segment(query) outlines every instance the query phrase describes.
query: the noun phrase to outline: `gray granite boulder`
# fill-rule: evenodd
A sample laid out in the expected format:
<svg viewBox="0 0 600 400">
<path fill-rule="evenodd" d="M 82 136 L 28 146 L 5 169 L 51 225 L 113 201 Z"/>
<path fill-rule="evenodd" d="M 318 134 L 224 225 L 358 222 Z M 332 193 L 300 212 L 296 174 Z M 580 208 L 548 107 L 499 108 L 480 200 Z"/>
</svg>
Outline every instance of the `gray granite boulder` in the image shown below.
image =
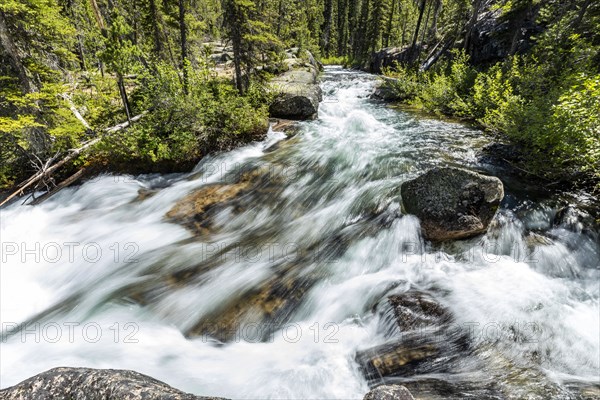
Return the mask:
<svg viewBox="0 0 600 400">
<path fill-rule="evenodd" d="M 219 400 L 214 397 L 202 397 L 182 392 L 164 383 L 145 375 L 133 371 L 123 370 L 58 367 L 34 376 L 16 385 L 0 391 L 0 400 L 35 400 L 39 399 L 68 400 Z"/>
<path fill-rule="evenodd" d="M 401 187 L 402 201 L 405 211 L 420 218 L 422 231 L 426 238 L 433 241 L 440 241 L 467 238 L 486 232 L 488 225 L 492 220 L 504 196 L 503 184 L 498 178 L 483 175 L 460 168 L 449 167 L 445 168 L 435 168 L 412 180 L 404 182 Z"/>
</svg>

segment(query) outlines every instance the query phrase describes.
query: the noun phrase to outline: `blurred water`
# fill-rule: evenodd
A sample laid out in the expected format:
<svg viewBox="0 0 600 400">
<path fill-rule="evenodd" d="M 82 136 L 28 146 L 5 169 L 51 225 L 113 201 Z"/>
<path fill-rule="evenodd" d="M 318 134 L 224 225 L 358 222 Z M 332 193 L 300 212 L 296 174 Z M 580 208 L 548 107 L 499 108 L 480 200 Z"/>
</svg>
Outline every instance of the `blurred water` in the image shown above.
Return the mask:
<svg viewBox="0 0 600 400">
<path fill-rule="evenodd" d="M 475 151 L 486 142 L 480 131 L 459 124 L 421 117 L 393 109 L 368 99 L 376 80 L 371 75 L 328 67 L 322 82 L 325 97 L 317 120 L 303 123 L 297 136 L 286 141 L 283 133 L 270 132 L 266 141 L 205 159 L 189 174 L 162 176 L 102 176 L 79 187 L 66 189 L 36 208 L 14 204 L 1 213 L 2 266 L 0 283 L 1 316 L 3 332 L 0 387 L 4 388 L 51 367 L 70 366 L 134 369 L 192 393 L 238 398 L 309 399 L 361 398 L 369 389 L 354 360 L 355 351 L 385 342 L 374 306 L 388 294 L 415 288 L 429 292 L 455 315 L 456 324 L 468 330 L 473 350 L 449 371 L 434 377 L 455 383 L 493 381 L 506 398 L 543 398 L 536 387 L 546 380 L 567 391 L 575 381 L 583 385 L 597 384 L 600 371 L 599 245 L 597 235 L 551 224 L 557 209 L 555 203 L 533 202 L 514 194 L 511 207 L 506 202 L 495 226 L 486 236 L 439 247 L 423 241 L 417 218 L 401 215 L 399 184 L 436 165 L 456 165 L 480 170 Z M 304 297 L 273 327 L 271 337 L 259 339 L 241 328 L 229 343 L 186 335 L 200 320 L 210 320 L 228 304 L 261 287 L 276 274 L 291 270 L 306 284 Z M 239 207 L 225 207 L 215 214 L 212 235 L 194 239 L 187 229 L 164 218 L 173 205 L 192 191 L 212 183 L 231 182 L 247 167 L 268 171 L 269 188 L 245 193 Z M 195 272 L 182 283 L 171 284 L 168 277 L 186 270 Z M 139 189 L 156 192 L 143 200 L 138 198 Z M 531 229 L 542 238 L 532 242 Z"/>
</svg>

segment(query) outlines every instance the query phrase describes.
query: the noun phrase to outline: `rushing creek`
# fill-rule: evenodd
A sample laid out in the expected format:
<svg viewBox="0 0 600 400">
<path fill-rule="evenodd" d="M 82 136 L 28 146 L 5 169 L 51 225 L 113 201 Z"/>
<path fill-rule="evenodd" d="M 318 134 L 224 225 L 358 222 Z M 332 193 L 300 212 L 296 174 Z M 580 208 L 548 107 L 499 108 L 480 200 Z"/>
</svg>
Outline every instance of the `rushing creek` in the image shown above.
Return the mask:
<svg viewBox="0 0 600 400">
<path fill-rule="evenodd" d="M 584 398 L 600 396 L 600 247 L 597 234 L 574 223 L 555 223 L 557 210 L 566 202 L 503 176 L 495 167 L 481 162 L 477 151 L 487 143 L 481 132 L 458 123 L 436 120 L 398 110 L 368 99 L 377 79 L 371 75 L 328 67 L 322 79 L 324 97 L 317 120 L 301 123 L 295 136 L 270 131 L 265 141 L 203 159 L 190 174 L 130 176 L 102 176 L 61 192 L 39 206 L 12 205 L 1 211 L 1 388 L 56 366 L 133 369 L 191 393 L 244 399 L 360 399 L 370 387 L 356 360 L 356 352 L 386 343 L 394 333 L 380 305 L 387 296 L 415 289 L 430 296 L 453 315 L 453 327 L 466 337 L 464 346 L 451 346 L 442 362 L 388 379 L 406 384 L 418 398 Z M 422 240 L 418 218 L 401 214 L 400 184 L 437 165 L 454 165 L 497 175 L 505 181 L 506 194 L 493 229 L 478 238 L 437 245 Z M 164 217 L 180 199 L 210 184 L 233 182 L 245 171 L 261 171 L 261 184 L 243 192 L 236 201 L 212 212 L 210 225 L 199 235 Z M 574 199 L 581 203 L 591 202 L 585 196 Z"/>
</svg>

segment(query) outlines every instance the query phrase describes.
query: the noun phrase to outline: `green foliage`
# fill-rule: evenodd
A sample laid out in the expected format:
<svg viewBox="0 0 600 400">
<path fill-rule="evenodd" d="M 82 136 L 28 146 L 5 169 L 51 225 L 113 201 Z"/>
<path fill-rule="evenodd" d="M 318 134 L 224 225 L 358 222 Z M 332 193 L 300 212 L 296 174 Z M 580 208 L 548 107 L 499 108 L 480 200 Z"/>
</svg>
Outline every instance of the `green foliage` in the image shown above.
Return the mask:
<svg viewBox="0 0 600 400">
<path fill-rule="evenodd" d="M 421 90 L 419 94 L 416 98 L 416 103 L 421 105 L 425 109 L 432 112 L 463 117 L 470 117 L 470 107 L 468 101 L 469 93 L 475 79 L 476 73 L 468 64 L 468 56 L 463 52 L 456 51 L 452 60 L 443 65 L 437 70 L 433 70 L 425 75 L 421 84 Z"/>
<path fill-rule="evenodd" d="M 125 107 L 131 116 L 149 110 L 148 114 L 130 129 L 105 136 L 93 157 L 76 160 L 79 164 L 87 162 L 116 163 L 143 170 L 182 168 L 209 152 L 242 144 L 264 133 L 270 95 L 264 83 L 270 75 L 286 69 L 284 48 L 295 47 L 309 51 L 325 64 L 367 66 L 372 53 L 386 46 L 402 48 L 417 42 L 415 65 L 397 65 L 384 73 L 397 79 L 386 81 L 404 101 L 434 113 L 469 118 L 519 144 L 530 157 L 528 166 L 542 174 L 585 174 L 598 177 L 598 79 L 600 60 L 600 2 L 585 0 L 548 1 L 532 0 L 491 1 L 445 0 L 155 0 L 142 1 L 102 0 L 0 0 L 0 16 L 8 29 L 0 47 L 0 185 L 15 182 L 34 171 L 33 165 L 65 151 L 125 120 Z M 492 12 L 508 28 L 495 39 L 511 44 L 510 55 L 524 39 L 533 45 L 525 54 L 507 56 L 501 63 L 476 71 L 463 51 L 448 51 L 429 71 L 419 71 L 417 66 L 440 49 L 470 49 L 474 46 L 465 35 L 482 14 Z M 214 64 L 209 42 L 225 41 L 227 56 L 233 55 L 234 66 Z M 517 35 L 525 25 L 536 25 L 534 38 Z M 89 133 L 70 109 L 74 106 L 92 127 Z M 63 100 L 66 94 L 73 103 Z"/>
<path fill-rule="evenodd" d="M 580 166 L 583 171 L 593 174 L 596 179 L 600 179 L 600 75 L 590 76 L 583 74 L 576 77 L 576 82 L 559 97 L 557 103 L 552 106 L 552 115 L 547 128 L 542 137 L 554 150 L 558 157 L 566 163 Z"/>
<path fill-rule="evenodd" d="M 433 69 L 426 72 L 420 72 L 410 67 L 396 64 L 393 69 L 387 69 L 383 72 L 389 76 L 395 78 L 393 85 L 394 90 L 398 93 L 399 98 L 412 103 L 430 112 L 463 117 L 470 117 L 471 113 L 469 101 L 469 94 L 476 76 L 476 72 L 468 63 L 468 57 L 463 51 L 454 51 L 453 58 Z"/>
<path fill-rule="evenodd" d="M 234 146 L 260 138 L 267 131 L 268 101 L 268 93 L 261 91 L 258 87 L 252 86 L 245 96 L 240 96 L 234 86 L 229 82 L 211 77 L 206 71 L 196 70 L 190 74 L 190 89 L 187 96 L 183 96 L 183 87 L 178 71 L 166 63 L 155 65 L 156 70 L 152 73 L 148 73 L 142 78 L 145 83 L 139 94 L 144 108 L 152 110 L 148 115 L 125 133 L 117 132 L 104 138 L 100 147 L 101 157 L 119 167 L 126 165 L 133 166 L 140 170 L 159 170 L 164 166 L 177 169 L 189 168 L 208 152 L 229 149 Z"/>
<path fill-rule="evenodd" d="M 320 59 L 321 63 L 324 65 L 340 65 L 344 66 L 351 65 L 351 60 L 346 56 L 333 56 L 329 57 L 324 57 Z"/>
<path fill-rule="evenodd" d="M 399 99 L 408 102 L 414 101 L 417 96 L 422 90 L 424 83 L 423 77 L 413 68 L 402 64 L 396 63 L 394 68 L 384 69 L 383 74 L 394 79 L 393 83 L 389 82 L 388 84 L 392 86 L 393 90 L 397 93 Z"/>
</svg>

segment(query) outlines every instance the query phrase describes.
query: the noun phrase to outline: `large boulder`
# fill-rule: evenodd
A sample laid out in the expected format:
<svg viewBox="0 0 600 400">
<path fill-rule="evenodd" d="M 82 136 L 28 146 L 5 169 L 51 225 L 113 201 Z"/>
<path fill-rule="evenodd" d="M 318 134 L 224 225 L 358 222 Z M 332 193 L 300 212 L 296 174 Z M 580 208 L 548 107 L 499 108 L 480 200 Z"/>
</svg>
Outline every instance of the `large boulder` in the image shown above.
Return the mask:
<svg viewBox="0 0 600 400">
<path fill-rule="evenodd" d="M 401 101 L 403 98 L 400 93 L 396 88 L 397 82 L 398 84 L 398 79 L 387 77 L 381 77 L 373 92 L 370 97 L 373 99 L 380 100 L 387 102 Z"/>
<path fill-rule="evenodd" d="M 508 14 L 504 13 L 501 8 L 494 7 L 493 2 L 489 2 L 479 13 L 476 21 L 469 33 L 467 51 L 473 64 L 480 65 L 489 65 L 503 60 L 511 54 L 520 54 L 529 50 L 534 42 L 532 38 L 542 33 L 546 28 L 538 22 L 538 16 L 542 3 L 532 4 L 528 7 L 520 7 Z"/>
<path fill-rule="evenodd" d="M 380 74 L 383 68 L 387 68 L 394 67 L 396 63 L 411 63 L 416 57 L 422 49 L 419 49 L 419 45 L 414 48 L 408 47 L 401 48 L 397 47 L 390 47 L 384 48 L 372 54 L 368 64 L 364 69 L 369 72 Z"/>
<path fill-rule="evenodd" d="M 418 217 L 421 221 L 422 232 L 427 239 L 434 241 L 439 241 L 468 238 L 485 232 L 489 224 L 492 220 L 504 196 L 503 184 L 498 178 L 483 175 L 460 168 L 448 167 L 444 168 L 435 168 L 412 180 L 404 182 L 401 187 L 402 201 L 405 211 Z"/>
<path fill-rule="evenodd" d="M 287 59 L 285 62 L 290 70 L 274 78 L 271 82 L 273 89 L 278 93 L 270 107 L 270 117 L 294 120 L 300 120 L 315 119 L 318 115 L 318 111 L 319 103 L 322 99 L 322 92 L 320 87 L 317 83 L 317 79 L 319 66 L 314 59 L 311 54 L 307 52 L 308 58 L 308 62 L 304 62 L 298 59 Z"/>
<path fill-rule="evenodd" d="M 145 375 L 132 371 L 124 370 L 59 367 L 43 372 L 16 385 L 0 391 L 0 398 L 6 400 L 49 399 L 94 400 L 218 400 L 213 397 L 202 397 L 182 392 L 164 383 Z"/>
<path fill-rule="evenodd" d="M 362 400 L 414 400 L 414 398 L 410 392 L 406 387 L 399 385 L 381 385 L 367 393 Z"/>
</svg>

